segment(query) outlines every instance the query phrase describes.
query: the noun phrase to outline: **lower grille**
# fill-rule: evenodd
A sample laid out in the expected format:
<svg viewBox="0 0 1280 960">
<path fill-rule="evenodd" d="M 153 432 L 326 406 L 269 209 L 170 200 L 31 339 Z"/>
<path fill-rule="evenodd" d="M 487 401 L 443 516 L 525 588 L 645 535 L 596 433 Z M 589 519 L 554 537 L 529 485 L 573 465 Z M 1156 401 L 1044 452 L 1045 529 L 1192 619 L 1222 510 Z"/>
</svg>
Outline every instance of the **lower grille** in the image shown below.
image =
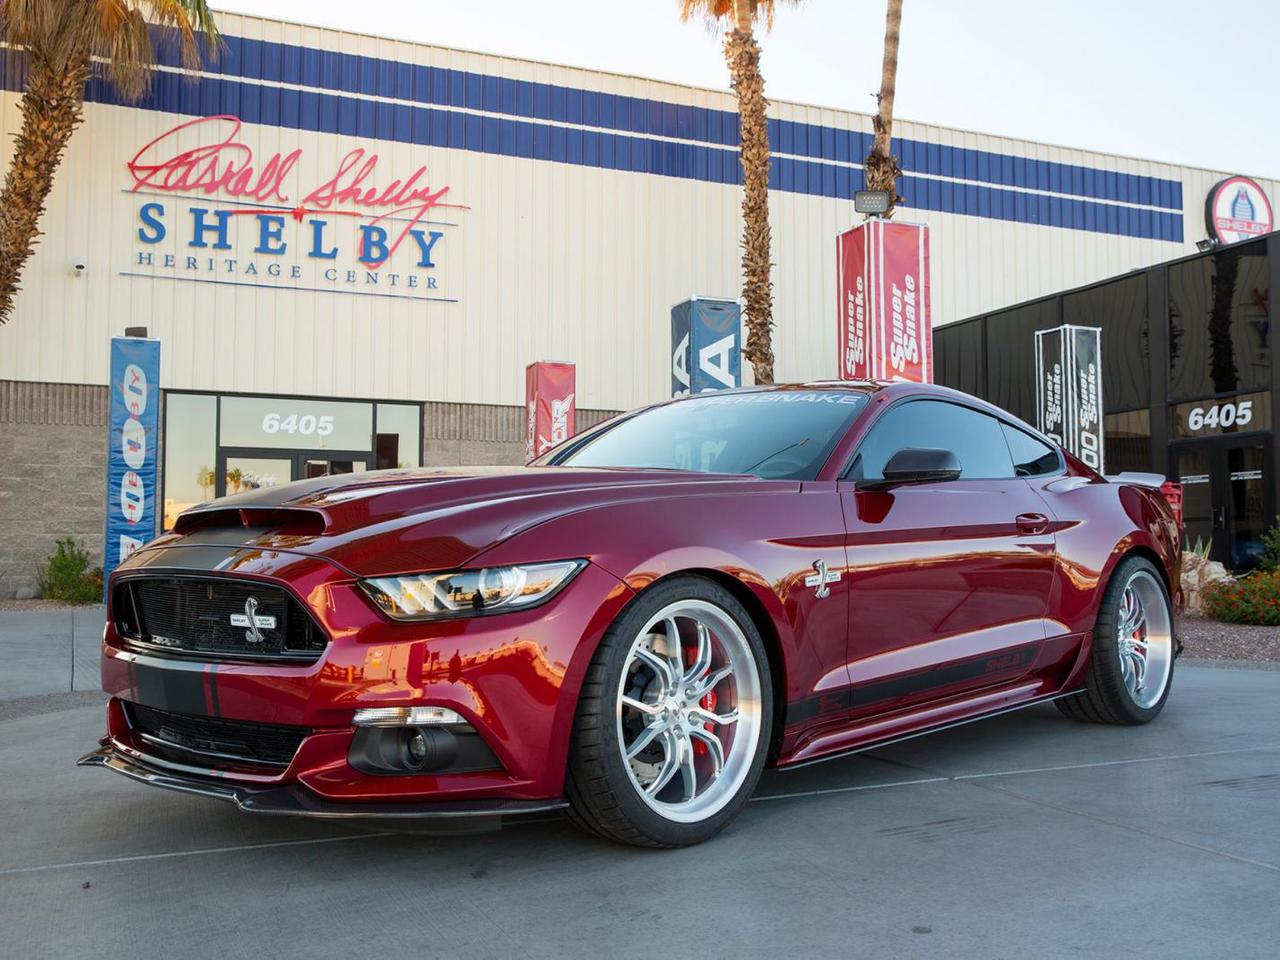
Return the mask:
<svg viewBox="0 0 1280 960">
<path fill-rule="evenodd" d="M 326 637 L 305 610 L 286 590 L 257 582 L 234 579 L 143 577 L 124 580 L 113 593 L 113 612 L 118 632 L 129 642 L 170 653 L 196 655 L 204 659 L 255 659 L 316 661 L 326 646 Z"/>
<path fill-rule="evenodd" d="M 174 713 L 134 703 L 126 703 L 126 712 L 131 726 L 153 745 L 185 755 L 182 759 L 197 759 L 206 766 L 216 766 L 229 762 L 235 762 L 284 768 L 291 762 L 301 743 L 312 731 L 303 727 L 256 723 Z"/>
</svg>

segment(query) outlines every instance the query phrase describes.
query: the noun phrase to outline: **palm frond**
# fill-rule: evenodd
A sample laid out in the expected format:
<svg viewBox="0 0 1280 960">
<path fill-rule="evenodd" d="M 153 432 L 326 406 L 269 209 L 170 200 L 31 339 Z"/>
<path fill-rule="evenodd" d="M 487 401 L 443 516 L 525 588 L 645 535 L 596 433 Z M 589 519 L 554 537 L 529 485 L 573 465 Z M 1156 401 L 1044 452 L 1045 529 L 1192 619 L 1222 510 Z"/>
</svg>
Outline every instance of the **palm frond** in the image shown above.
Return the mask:
<svg viewBox="0 0 1280 960">
<path fill-rule="evenodd" d="M 678 0 L 680 7 L 680 17 L 682 21 L 702 20 L 713 29 L 717 27 L 725 20 L 733 21 L 736 13 L 734 0 Z M 758 22 L 763 21 L 767 29 L 772 30 L 776 8 L 782 4 L 797 5 L 801 0 L 748 0 L 751 11 L 752 20 Z"/>
</svg>

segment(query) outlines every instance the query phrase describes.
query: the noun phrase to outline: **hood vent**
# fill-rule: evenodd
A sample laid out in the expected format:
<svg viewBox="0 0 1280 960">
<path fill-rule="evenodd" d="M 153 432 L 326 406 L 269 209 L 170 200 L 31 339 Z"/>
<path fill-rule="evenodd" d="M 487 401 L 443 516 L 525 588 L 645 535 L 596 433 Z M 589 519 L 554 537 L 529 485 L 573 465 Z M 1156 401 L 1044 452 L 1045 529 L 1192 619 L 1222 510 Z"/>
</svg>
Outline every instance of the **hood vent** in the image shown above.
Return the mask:
<svg viewBox="0 0 1280 960">
<path fill-rule="evenodd" d="M 316 536 L 324 533 L 327 525 L 326 517 L 322 511 L 310 509 L 268 508 L 229 508 L 197 509 L 180 515 L 174 525 L 172 532 L 184 535 L 200 530 L 238 528 L 270 529 L 283 533 L 301 536 Z"/>
</svg>

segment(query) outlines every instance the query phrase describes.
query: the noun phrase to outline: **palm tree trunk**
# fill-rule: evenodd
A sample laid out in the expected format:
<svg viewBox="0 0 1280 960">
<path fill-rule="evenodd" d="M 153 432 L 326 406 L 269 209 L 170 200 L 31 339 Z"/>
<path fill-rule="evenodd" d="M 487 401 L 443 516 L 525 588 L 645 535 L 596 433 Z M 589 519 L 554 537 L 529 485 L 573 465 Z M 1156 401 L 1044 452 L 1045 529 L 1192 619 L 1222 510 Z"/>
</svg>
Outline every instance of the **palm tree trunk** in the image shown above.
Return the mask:
<svg viewBox="0 0 1280 960">
<path fill-rule="evenodd" d="M 753 366 L 756 384 L 774 383 L 774 358 L 771 341 L 771 240 L 768 210 L 768 186 L 770 159 L 765 96 L 759 61 L 760 50 L 751 31 L 750 6 L 745 0 L 735 0 L 736 28 L 726 38 L 725 51 L 737 100 L 740 123 L 740 153 L 744 186 L 742 206 L 743 218 L 742 264 L 747 333 L 743 355 Z"/>
<path fill-rule="evenodd" d="M 39 222 L 66 144 L 83 117 L 84 91 L 90 68 L 87 53 L 76 57 L 62 69 L 30 53 L 27 86 L 20 103 L 23 121 L 0 198 L 0 324 L 10 316 L 22 271 L 40 234 Z"/>
<path fill-rule="evenodd" d="M 896 203 L 903 199 L 896 191 L 896 181 L 901 172 L 896 159 L 890 153 L 902 6 L 902 0 L 888 0 L 880 92 L 877 96 L 878 110 L 873 120 L 874 136 L 872 149 L 866 160 L 864 173 L 866 189 L 888 191 L 889 205 L 884 217 L 892 217 Z"/>
</svg>

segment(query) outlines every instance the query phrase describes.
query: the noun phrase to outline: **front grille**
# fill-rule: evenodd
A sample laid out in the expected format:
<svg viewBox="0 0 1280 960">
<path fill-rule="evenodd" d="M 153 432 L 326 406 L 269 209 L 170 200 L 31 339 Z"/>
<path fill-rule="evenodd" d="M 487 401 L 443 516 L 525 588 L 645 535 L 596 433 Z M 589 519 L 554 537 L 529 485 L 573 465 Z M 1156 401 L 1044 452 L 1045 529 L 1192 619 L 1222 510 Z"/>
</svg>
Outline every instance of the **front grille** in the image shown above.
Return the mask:
<svg viewBox="0 0 1280 960">
<path fill-rule="evenodd" d="M 273 586 L 241 580 L 219 579 L 142 577 L 119 583 L 113 596 L 113 612 L 118 632 L 130 643 L 179 655 L 192 655 L 207 659 L 299 660 L 313 663 L 325 649 L 327 638 L 305 610 L 287 591 Z"/>
<path fill-rule="evenodd" d="M 309 728 L 228 720 L 168 712 L 134 703 L 126 703 L 126 711 L 131 726 L 153 746 L 182 755 L 194 755 L 202 763 L 213 766 L 229 761 L 282 768 L 288 766 L 302 741 L 310 732 Z M 179 756 L 189 760 L 192 756 Z"/>
</svg>

